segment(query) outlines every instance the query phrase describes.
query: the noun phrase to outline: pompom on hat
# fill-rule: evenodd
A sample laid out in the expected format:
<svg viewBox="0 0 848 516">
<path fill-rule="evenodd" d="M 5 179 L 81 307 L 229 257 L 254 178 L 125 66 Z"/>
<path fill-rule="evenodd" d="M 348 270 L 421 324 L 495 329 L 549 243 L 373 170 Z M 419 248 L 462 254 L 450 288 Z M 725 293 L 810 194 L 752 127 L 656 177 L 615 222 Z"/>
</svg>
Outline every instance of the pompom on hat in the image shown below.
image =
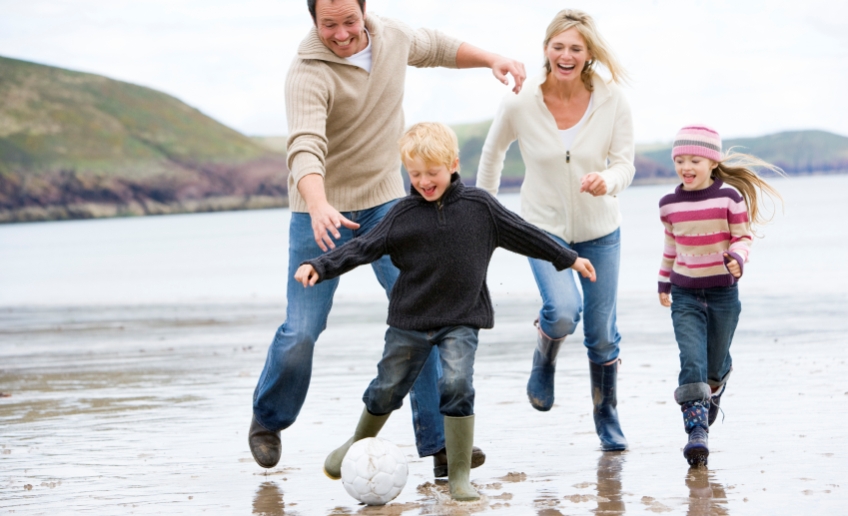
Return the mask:
<svg viewBox="0 0 848 516">
<path fill-rule="evenodd" d="M 721 139 L 719 134 L 711 128 L 703 125 L 691 125 L 682 128 L 677 134 L 673 144 L 672 155 L 672 159 L 679 155 L 689 155 L 700 156 L 718 162 L 721 160 Z"/>
</svg>

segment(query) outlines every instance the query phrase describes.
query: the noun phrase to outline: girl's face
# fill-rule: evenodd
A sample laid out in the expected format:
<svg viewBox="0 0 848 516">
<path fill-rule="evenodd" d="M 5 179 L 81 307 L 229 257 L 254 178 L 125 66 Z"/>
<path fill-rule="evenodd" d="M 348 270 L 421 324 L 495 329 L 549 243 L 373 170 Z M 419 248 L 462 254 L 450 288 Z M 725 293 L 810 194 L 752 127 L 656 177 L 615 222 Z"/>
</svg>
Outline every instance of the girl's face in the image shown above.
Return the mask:
<svg viewBox="0 0 848 516">
<path fill-rule="evenodd" d="M 674 158 L 675 170 L 682 182 L 683 190 L 692 191 L 704 189 L 713 184 L 713 180 L 711 177 L 712 170 L 716 168 L 718 164 L 711 160 L 700 156 L 688 155 L 679 155 Z"/>
<path fill-rule="evenodd" d="M 544 50 L 551 69 L 551 76 L 559 81 L 570 81 L 579 80 L 583 69 L 587 61 L 591 59 L 585 40 L 578 30 L 573 27 L 551 38 Z"/>
</svg>

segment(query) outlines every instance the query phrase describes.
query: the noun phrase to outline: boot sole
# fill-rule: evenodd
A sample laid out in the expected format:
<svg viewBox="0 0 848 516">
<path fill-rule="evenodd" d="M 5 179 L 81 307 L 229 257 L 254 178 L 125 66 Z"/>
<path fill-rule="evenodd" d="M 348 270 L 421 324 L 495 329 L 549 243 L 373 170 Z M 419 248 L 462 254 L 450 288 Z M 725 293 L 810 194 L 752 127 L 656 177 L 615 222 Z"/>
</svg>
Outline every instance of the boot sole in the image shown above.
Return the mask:
<svg viewBox="0 0 848 516">
<path fill-rule="evenodd" d="M 691 467 L 706 466 L 708 462 L 709 449 L 703 447 L 697 447 L 684 451 L 684 456 Z"/>
</svg>

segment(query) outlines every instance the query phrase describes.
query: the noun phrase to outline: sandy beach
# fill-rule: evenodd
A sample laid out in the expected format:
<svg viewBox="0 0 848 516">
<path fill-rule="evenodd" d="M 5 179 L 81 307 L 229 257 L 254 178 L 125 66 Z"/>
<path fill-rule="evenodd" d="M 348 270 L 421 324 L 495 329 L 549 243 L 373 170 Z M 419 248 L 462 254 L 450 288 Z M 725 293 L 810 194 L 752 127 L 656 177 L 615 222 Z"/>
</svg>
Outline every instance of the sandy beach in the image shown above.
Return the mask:
<svg viewBox="0 0 848 516">
<path fill-rule="evenodd" d="M 472 472 L 472 481 L 485 496 L 478 503 L 451 502 L 445 482 L 433 480 L 431 459 L 417 458 L 408 404 L 392 415 L 381 435 L 397 444 L 408 458 L 411 474 L 402 495 L 385 507 L 363 507 L 320 471 L 326 454 L 348 438 L 362 409 L 361 396 L 381 356 L 386 304 L 369 270 L 356 271 L 343 281 L 327 329 L 317 345 L 311 389 L 297 423 L 282 434 L 284 449 L 280 466 L 267 471 L 255 464 L 246 445 L 252 394 L 271 336 L 284 317 L 284 301 L 271 295 L 284 280 L 278 260 L 286 241 L 267 237 L 281 225 L 279 211 L 10 226 L 0 228 L 0 500 L 0 514 L 83 514 L 428 515 L 489 513 L 506 515 L 659 514 L 842 514 L 848 506 L 848 381 L 845 376 L 848 299 L 843 271 L 846 231 L 808 223 L 833 214 L 848 176 L 787 184 L 788 211 L 755 246 L 754 260 L 742 289 L 743 313 L 733 346 L 734 368 L 722 406 L 725 415 L 711 428 L 709 469 L 690 470 L 681 453 L 685 440 L 681 415 L 672 398 L 679 369 L 669 312 L 659 306 L 653 291 L 661 236 L 655 212 L 658 187 L 633 188 L 622 200 L 625 218 L 619 323 L 623 335 L 618 410 L 631 449 L 622 453 L 601 453 L 592 422 L 587 358 L 579 338 L 568 339 L 559 358 L 555 408 L 544 414 L 531 408 L 524 393 L 534 344 L 532 322 L 539 305 L 525 260 L 511 255 L 496 255 L 490 283 L 496 308 L 496 329 L 482 332 L 476 365 L 476 443 L 489 455 L 485 464 Z M 276 255 L 256 254 L 269 247 Z"/>
</svg>

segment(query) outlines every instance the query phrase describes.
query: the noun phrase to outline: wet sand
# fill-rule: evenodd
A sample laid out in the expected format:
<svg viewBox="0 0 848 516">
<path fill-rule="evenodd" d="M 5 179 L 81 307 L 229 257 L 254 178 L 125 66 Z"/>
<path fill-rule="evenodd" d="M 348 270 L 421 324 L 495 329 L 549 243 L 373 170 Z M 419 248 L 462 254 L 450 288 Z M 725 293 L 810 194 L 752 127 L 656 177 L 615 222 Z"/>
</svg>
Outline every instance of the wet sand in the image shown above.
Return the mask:
<svg viewBox="0 0 848 516">
<path fill-rule="evenodd" d="M 651 298 L 621 297 L 618 322 L 624 336 L 618 410 L 631 449 L 623 453 L 601 453 L 592 423 L 588 368 L 581 342 L 569 338 L 559 359 L 555 407 L 546 414 L 531 409 L 524 392 L 533 346 L 535 300 L 497 296 L 497 329 L 482 332 L 476 367 L 476 443 L 488 453 L 487 463 L 472 472 L 472 480 L 485 497 L 476 503 L 451 502 L 444 482 L 433 482 L 431 460 L 416 457 L 408 406 L 395 412 L 380 435 L 398 444 L 410 460 L 410 477 L 402 494 L 387 507 L 363 507 L 320 471 L 325 455 L 349 436 L 361 410 L 361 393 L 375 373 L 382 346 L 386 303 L 336 302 L 327 330 L 317 345 L 311 389 L 298 422 L 283 433 L 284 451 L 280 466 L 267 471 L 254 464 L 246 443 L 252 394 L 272 332 L 282 320 L 282 305 L 226 304 L 92 308 L 0 308 L 0 514 L 237 514 L 290 515 L 541 514 L 840 514 L 848 508 L 848 397 L 845 294 L 793 296 L 744 295 L 742 320 L 733 345 L 734 371 L 721 405 L 725 415 L 711 428 L 709 469 L 690 470 L 680 452 L 685 441 L 680 413 L 672 398 L 679 366 L 668 313 Z"/>
</svg>

